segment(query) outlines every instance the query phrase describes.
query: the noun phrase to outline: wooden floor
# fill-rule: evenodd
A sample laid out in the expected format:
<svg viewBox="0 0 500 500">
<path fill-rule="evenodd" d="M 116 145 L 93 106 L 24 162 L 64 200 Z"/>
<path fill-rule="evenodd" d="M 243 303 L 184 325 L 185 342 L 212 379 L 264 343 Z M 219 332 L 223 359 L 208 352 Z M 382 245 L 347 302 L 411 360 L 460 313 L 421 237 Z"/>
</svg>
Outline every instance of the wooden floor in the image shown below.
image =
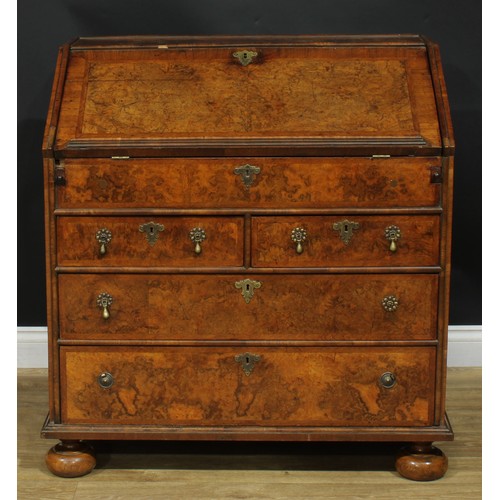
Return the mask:
<svg viewBox="0 0 500 500">
<path fill-rule="evenodd" d="M 45 469 L 44 456 L 49 447 L 57 442 L 39 438 L 39 431 L 47 412 L 46 370 L 18 370 L 18 499 L 52 500 L 61 499 L 182 499 L 186 500 L 209 499 L 312 499 L 338 498 L 415 499 L 420 500 L 442 498 L 481 499 L 481 371 L 478 367 L 449 369 L 447 410 L 456 436 L 456 441 L 437 444 L 449 456 L 449 470 L 444 478 L 435 482 L 419 483 L 403 479 L 394 471 L 394 445 L 335 444 L 307 443 L 302 444 L 256 443 L 131 443 L 96 443 L 98 466 L 89 476 L 72 479 L 64 479 L 53 476 Z"/>
</svg>

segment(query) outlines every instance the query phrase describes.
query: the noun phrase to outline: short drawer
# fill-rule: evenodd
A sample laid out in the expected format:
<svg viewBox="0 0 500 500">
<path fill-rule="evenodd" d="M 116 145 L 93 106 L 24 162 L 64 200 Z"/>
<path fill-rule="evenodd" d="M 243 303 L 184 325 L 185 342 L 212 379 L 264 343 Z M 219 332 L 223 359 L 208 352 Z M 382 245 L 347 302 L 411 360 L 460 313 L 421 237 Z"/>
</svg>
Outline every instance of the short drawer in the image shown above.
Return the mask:
<svg viewBox="0 0 500 500">
<path fill-rule="evenodd" d="M 435 349 L 431 347 L 383 348 L 281 348 L 246 345 L 238 348 L 224 347 L 161 347 L 137 348 L 61 347 L 62 423 L 151 424 L 211 426 L 225 425 L 340 426 L 429 426 L 433 419 L 435 376 Z"/>
<path fill-rule="evenodd" d="M 70 216 L 57 218 L 57 258 L 59 266 L 123 266 L 146 267 L 178 267 L 243 266 L 243 217 L 76 217 Z"/>
<path fill-rule="evenodd" d="M 280 216 L 272 217 L 264 216 L 252 218 L 252 267 L 334 267 L 367 266 L 436 266 L 439 262 L 440 216 L 423 216 L 379 215 L 349 216 Z"/>
<path fill-rule="evenodd" d="M 94 274 L 61 274 L 58 279 L 60 336 L 64 339 L 84 339 L 119 340 L 123 339 L 158 340 L 164 339 L 195 340 L 388 340 L 435 339 L 438 281 L 438 276 L 430 274 L 343 275 L 311 274 L 307 275 L 259 274 L 190 275 L 172 274 L 140 275 Z M 107 296 L 112 297 L 105 305 L 102 298 Z"/>
<path fill-rule="evenodd" d="M 67 159 L 64 164 L 66 184 L 57 188 L 57 206 L 61 208 L 104 208 L 133 207 L 196 208 L 282 208 L 286 206 L 291 208 L 408 207 L 436 206 L 440 204 L 441 184 L 432 182 L 433 174 L 441 164 L 440 158 L 293 158 L 183 158 L 114 160 L 110 159 Z"/>
</svg>

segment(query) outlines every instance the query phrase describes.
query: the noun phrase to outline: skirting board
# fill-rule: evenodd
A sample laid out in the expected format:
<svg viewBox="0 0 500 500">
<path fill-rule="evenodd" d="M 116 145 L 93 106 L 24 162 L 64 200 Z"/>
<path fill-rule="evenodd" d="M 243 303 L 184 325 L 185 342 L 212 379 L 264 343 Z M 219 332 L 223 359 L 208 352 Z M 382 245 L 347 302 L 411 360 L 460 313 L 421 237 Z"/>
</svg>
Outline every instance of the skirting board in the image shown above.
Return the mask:
<svg viewBox="0 0 500 500">
<path fill-rule="evenodd" d="M 482 326 L 473 326 L 466 325 L 462 326 L 449 326 L 448 367 L 465 367 L 482 366 Z M 17 334 L 17 368 L 47 368 L 47 363 L 48 352 L 47 345 L 47 327 L 18 327 Z"/>
</svg>

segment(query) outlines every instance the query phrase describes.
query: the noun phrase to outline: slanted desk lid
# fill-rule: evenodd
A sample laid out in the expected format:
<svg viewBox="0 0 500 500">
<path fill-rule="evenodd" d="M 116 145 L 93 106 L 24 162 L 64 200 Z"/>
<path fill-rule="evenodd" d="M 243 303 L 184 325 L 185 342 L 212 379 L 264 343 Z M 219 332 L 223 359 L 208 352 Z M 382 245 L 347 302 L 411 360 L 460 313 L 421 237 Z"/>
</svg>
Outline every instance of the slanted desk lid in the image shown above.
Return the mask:
<svg viewBox="0 0 500 500">
<path fill-rule="evenodd" d="M 387 36 L 383 37 L 268 37 L 166 38 L 140 37 L 79 39 L 61 52 L 47 129 L 45 154 L 58 157 L 126 155 L 135 156 L 158 156 L 314 154 L 324 155 L 417 154 L 423 155 L 440 154 L 443 147 L 434 86 L 439 79 L 432 74 L 427 45 L 417 36 Z"/>
</svg>

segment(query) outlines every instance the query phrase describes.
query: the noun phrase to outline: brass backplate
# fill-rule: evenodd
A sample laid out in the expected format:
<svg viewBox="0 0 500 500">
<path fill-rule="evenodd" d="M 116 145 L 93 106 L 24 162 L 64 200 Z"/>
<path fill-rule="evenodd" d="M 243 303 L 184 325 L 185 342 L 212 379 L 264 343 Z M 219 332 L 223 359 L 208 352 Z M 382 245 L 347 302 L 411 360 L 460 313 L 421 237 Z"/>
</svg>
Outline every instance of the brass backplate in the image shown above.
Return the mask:
<svg viewBox="0 0 500 500">
<path fill-rule="evenodd" d="M 382 306 L 385 310 L 389 312 L 393 312 L 397 309 L 399 305 L 399 301 L 398 298 L 392 295 L 391 295 L 384 297 L 382 301 Z"/>
</svg>

